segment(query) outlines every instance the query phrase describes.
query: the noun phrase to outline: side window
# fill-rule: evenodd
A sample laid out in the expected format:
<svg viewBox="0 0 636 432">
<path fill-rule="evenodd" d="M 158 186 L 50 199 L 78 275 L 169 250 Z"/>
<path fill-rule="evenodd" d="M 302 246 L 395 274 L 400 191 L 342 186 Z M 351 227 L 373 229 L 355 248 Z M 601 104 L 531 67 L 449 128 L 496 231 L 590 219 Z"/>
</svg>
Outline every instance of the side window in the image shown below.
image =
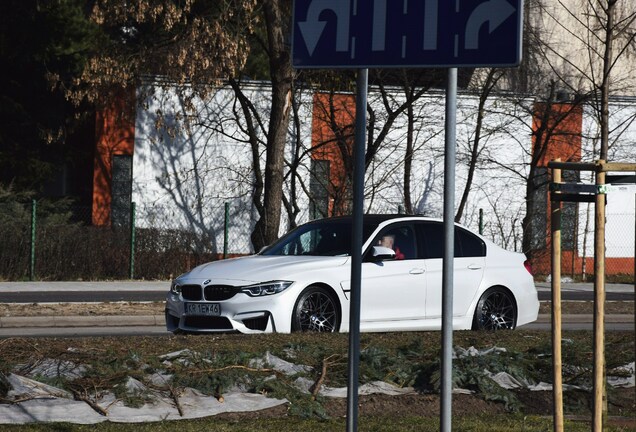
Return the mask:
<svg viewBox="0 0 636 432">
<path fill-rule="evenodd" d="M 385 246 L 394 250 L 396 254 L 395 260 L 403 260 L 414 259 L 417 257 L 416 250 L 416 239 L 411 226 L 409 225 L 402 225 L 398 226 L 391 226 L 381 232 L 374 240 L 373 245 Z"/>
<path fill-rule="evenodd" d="M 422 247 L 420 249 L 421 253 L 419 258 L 425 258 L 429 259 L 436 258 L 443 258 L 444 246 L 444 235 L 443 224 L 435 222 L 426 222 L 417 224 L 416 229 L 417 229 L 419 242 Z"/>
<path fill-rule="evenodd" d="M 444 227 L 442 223 L 438 222 L 425 222 L 417 225 L 417 229 L 419 241 L 422 246 L 421 250 L 425 253 L 421 258 L 443 258 L 444 252 Z M 484 242 L 479 238 L 473 234 L 456 226 L 454 236 L 454 253 L 455 257 L 461 257 L 486 256 L 486 247 Z"/>
<path fill-rule="evenodd" d="M 480 238 L 469 232 L 461 228 L 456 227 L 455 232 L 455 257 L 477 257 L 486 255 L 486 247 L 484 242 Z"/>
</svg>

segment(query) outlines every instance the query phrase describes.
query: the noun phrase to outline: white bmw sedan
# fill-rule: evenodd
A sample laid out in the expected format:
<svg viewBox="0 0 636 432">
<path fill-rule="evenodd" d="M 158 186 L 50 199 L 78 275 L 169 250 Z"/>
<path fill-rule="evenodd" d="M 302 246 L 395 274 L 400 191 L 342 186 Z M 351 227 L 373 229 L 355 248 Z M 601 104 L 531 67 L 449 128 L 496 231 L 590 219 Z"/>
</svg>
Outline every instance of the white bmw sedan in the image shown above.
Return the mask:
<svg viewBox="0 0 636 432">
<path fill-rule="evenodd" d="M 166 323 L 168 331 L 201 333 L 238 331 L 244 333 L 311 331 L 326 332 L 349 331 L 352 217 L 337 217 L 312 221 L 295 229 L 256 255 L 206 263 L 173 280 L 166 302 Z M 442 295 L 443 222 L 439 220 L 416 216 L 392 215 L 365 215 L 363 221 L 364 240 L 362 269 L 360 331 L 441 330 Z M 537 293 L 526 257 L 522 254 L 506 251 L 488 240 L 456 224 L 453 294 L 453 329 L 512 329 L 537 319 L 539 305 Z"/>
</svg>

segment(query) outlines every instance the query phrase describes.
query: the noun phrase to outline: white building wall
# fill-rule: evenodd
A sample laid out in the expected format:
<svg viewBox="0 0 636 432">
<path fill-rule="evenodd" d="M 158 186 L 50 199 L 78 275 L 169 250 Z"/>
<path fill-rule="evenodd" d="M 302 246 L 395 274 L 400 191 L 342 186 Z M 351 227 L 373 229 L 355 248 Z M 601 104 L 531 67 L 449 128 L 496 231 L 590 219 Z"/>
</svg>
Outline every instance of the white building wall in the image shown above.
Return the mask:
<svg viewBox="0 0 636 432">
<path fill-rule="evenodd" d="M 635 241 L 636 185 L 632 185 L 621 190 L 615 190 L 607 194 L 606 217 L 606 257 L 635 257 Z M 608 150 L 608 161 L 636 163 L 636 99 L 632 98 L 627 100 L 615 100 L 610 105 L 610 136 Z M 600 125 L 597 112 L 590 106 L 586 106 L 584 111 L 583 124 L 582 160 L 590 162 L 597 159 L 600 151 Z M 594 204 L 579 204 L 579 254 L 589 257 L 594 256 Z M 582 173 L 581 178 L 582 183 L 595 183 L 594 173 Z M 609 175 L 622 174 L 610 171 Z"/>
<path fill-rule="evenodd" d="M 245 123 L 232 90 L 228 88 L 218 89 L 205 100 L 193 99 L 194 112 L 187 110 L 185 101 L 179 99 L 178 92 L 157 87 L 137 115 L 134 162 L 133 201 L 137 203 L 137 221 L 140 226 L 198 232 L 206 251 L 219 252 L 223 250 L 224 202 L 230 205 L 229 253 L 252 253 L 250 235 L 257 218 L 252 200 L 254 173 L 251 151 L 244 128 Z M 530 157 L 532 124 L 528 109 L 520 110 L 510 98 L 492 98 L 487 104 L 478 163 L 462 223 L 477 231 L 479 208 L 484 210 L 484 234 L 508 249 L 521 250 L 521 224 L 525 211 L 525 187 Z M 418 213 L 441 218 L 443 209 L 444 127 L 444 93 L 431 93 L 421 99 L 416 106 L 416 142 L 411 183 L 413 201 Z M 396 213 L 403 201 L 406 114 L 396 120 L 389 135 L 367 171 L 365 185 L 365 211 L 375 213 Z M 296 136 L 294 123 L 290 124 L 286 159 L 289 164 L 299 155 L 297 174 L 294 178 L 297 204 L 301 211 L 295 222 L 302 223 L 309 219 L 309 192 L 311 161 L 311 125 L 313 93 L 307 92 L 298 95 L 300 137 Z M 470 149 L 474 138 L 478 101 L 475 96 L 459 94 L 457 109 L 456 210 L 467 180 Z M 629 105 L 614 105 L 612 122 L 626 130 L 612 150 L 618 159 L 623 156 L 635 162 L 634 146 L 623 146 L 636 140 L 636 121 L 629 122 L 635 108 Z M 243 89 L 265 119 L 269 119 L 270 91 L 267 86 L 251 85 Z M 596 135 L 592 112 L 586 111 L 584 117 L 584 148 L 590 152 Z M 371 90 L 368 100 L 378 117 L 377 126 L 382 124 L 383 109 L 378 93 Z M 265 130 L 260 130 L 260 165 L 264 168 Z M 287 198 L 292 198 L 292 178 L 288 164 L 285 192 Z M 287 212 L 283 209 L 281 234 L 289 229 Z M 395 92 L 392 97 L 396 106 L 401 102 L 401 93 Z"/>
<path fill-rule="evenodd" d="M 585 0 L 539 0 L 533 2 L 541 5 L 531 8 L 533 26 L 538 29 L 544 47 L 545 63 L 542 69 L 565 81 L 571 89 L 584 93 L 595 90 L 595 86 L 599 85 L 602 76 L 605 30 L 601 24 L 607 22 L 603 12 L 603 4 L 608 3 Z M 614 22 L 615 22 L 612 63 L 612 72 L 610 78 L 610 87 L 619 94 L 636 96 L 636 76 L 633 72 L 636 61 L 636 52 L 633 39 L 629 39 L 634 29 L 633 18 L 636 13 L 636 2 L 630 0 L 616 2 Z M 619 28 L 625 28 L 627 23 L 632 31 L 619 32 Z"/>
</svg>

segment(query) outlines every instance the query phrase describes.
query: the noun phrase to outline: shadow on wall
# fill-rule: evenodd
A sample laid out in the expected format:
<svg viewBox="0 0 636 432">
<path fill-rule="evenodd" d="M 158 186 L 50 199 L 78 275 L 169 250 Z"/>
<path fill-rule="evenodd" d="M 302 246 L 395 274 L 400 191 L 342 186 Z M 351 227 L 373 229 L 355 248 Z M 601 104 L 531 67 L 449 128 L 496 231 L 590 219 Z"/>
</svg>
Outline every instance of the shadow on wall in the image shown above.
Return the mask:
<svg viewBox="0 0 636 432">
<path fill-rule="evenodd" d="M 135 146 L 135 174 L 133 185 L 139 225 L 178 230 L 197 233 L 188 247 L 197 252 L 217 254 L 223 251 L 225 210 L 224 203 L 230 203 L 229 216 L 233 233 L 247 233 L 247 244 L 235 234 L 231 252 L 250 250 L 249 235 L 255 224 L 256 216 L 252 210 L 253 180 L 254 175 L 250 161 L 252 156 L 242 131 L 244 127 L 242 118 L 233 110 L 233 92 L 222 89 L 209 96 L 210 100 L 204 103 L 190 95 L 172 91 L 157 91 L 146 101 L 148 108 L 137 112 L 137 134 Z M 228 110 L 235 113 L 228 118 Z"/>
</svg>

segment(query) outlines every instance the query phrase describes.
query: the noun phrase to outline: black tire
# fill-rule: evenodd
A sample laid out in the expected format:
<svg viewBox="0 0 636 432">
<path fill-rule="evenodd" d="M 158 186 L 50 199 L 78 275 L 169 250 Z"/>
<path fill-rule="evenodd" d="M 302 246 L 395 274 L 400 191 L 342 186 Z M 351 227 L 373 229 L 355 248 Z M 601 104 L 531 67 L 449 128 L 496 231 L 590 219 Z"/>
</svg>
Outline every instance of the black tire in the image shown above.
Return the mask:
<svg viewBox="0 0 636 432">
<path fill-rule="evenodd" d="M 516 302 L 511 292 L 502 287 L 492 287 L 485 291 L 479 300 L 475 311 L 472 326 L 473 330 L 511 330 L 516 327 L 517 317 L 517 309 Z"/>
<path fill-rule="evenodd" d="M 298 298 L 294 307 L 292 319 L 292 332 L 335 332 L 339 331 L 341 317 L 339 304 L 336 298 L 331 292 L 324 288 L 316 286 L 311 286 L 304 289 Z"/>
</svg>

